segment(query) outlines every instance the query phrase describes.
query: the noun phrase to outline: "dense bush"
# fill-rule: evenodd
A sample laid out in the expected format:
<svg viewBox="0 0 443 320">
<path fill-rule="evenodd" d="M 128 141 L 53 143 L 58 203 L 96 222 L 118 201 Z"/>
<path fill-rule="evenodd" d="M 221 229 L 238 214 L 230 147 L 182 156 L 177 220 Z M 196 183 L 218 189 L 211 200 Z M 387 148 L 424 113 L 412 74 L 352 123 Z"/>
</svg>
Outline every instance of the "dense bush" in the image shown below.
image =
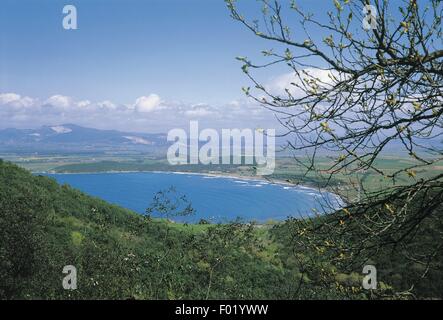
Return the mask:
<svg viewBox="0 0 443 320">
<path fill-rule="evenodd" d="M 220 225 L 205 224 L 185 225 L 140 215 L 89 196 L 66 185 L 60 186 L 52 179 L 41 176 L 34 176 L 12 164 L 0 160 L 0 299 L 84 299 L 263 299 L 368 298 L 367 292 L 357 289 L 361 276 L 360 269 L 355 272 L 339 270 L 325 259 L 317 259 L 315 254 L 298 249 L 292 241 L 291 225 L 298 222 L 290 221 L 272 226 L 255 226 L 236 222 Z M 386 283 L 402 286 L 406 283 L 409 275 L 407 268 L 414 268 L 418 266 L 404 265 L 401 259 L 390 260 L 388 253 L 380 256 L 392 272 L 385 274 Z M 441 289 L 441 271 L 431 270 L 429 282 L 424 282 L 418 287 L 420 297 L 436 297 L 436 292 Z M 78 272 L 78 289 L 69 291 L 62 288 L 63 270 L 64 265 L 75 265 Z"/>
</svg>

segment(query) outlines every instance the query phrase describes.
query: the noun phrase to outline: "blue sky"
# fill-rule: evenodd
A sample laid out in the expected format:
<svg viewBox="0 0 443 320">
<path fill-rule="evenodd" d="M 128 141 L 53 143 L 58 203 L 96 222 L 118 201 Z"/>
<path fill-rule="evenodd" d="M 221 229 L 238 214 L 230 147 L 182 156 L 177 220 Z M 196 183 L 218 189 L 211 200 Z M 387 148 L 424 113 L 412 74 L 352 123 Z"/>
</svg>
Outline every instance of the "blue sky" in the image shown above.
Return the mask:
<svg viewBox="0 0 443 320">
<path fill-rule="evenodd" d="M 241 97 L 241 88 L 247 82 L 235 57 L 246 52 L 260 52 L 264 47 L 262 42 L 232 20 L 222 0 L 128 0 L 93 0 L 71 1 L 42 0 L 36 1 L 2 0 L 1 6 L 0 33 L 1 88 L 3 92 L 14 92 L 43 98 L 55 94 L 62 94 L 83 99 L 102 100 L 106 99 L 123 104 L 139 96 L 154 93 L 165 99 L 193 102 L 220 103 Z M 79 30 L 66 31 L 62 27 L 62 7 L 68 3 L 77 6 Z"/>
<path fill-rule="evenodd" d="M 165 131 L 172 127 L 183 127 L 191 120 L 206 120 L 207 125 L 213 127 L 252 126 L 265 126 L 274 115 L 259 108 L 245 103 L 241 87 L 249 85 L 249 81 L 241 71 L 241 63 L 234 58 L 240 55 L 258 56 L 267 47 L 266 42 L 256 37 L 231 18 L 223 0 L 69 0 L 1 0 L 0 8 L 0 128 L 11 127 L 25 128 L 64 123 L 72 123 L 99 128 L 144 131 Z M 66 30 L 62 28 L 63 6 L 71 4 L 77 8 L 78 30 Z"/>
<path fill-rule="evenodd" d="M 268 42 L 255 36 L 243 26 L 231 18 L 223 0 L 0 0 L 0 129 L 7 127 L 31 128 L 43 125 L 70 123 L 99 128 L 151 132 L 163 132 L 176 127 L 184 127 L 192 120 L 199 120 L 206 126 L 217 128 L 249 127 L 274 128 L 278 126 L 272 113 L 246 99 L 241 88 L 252 84 L 241 70 L 241 63 L 234 58 L 245 55 L 253 61 L 262 56 L 261 51 L 276 47 L 275 43 Z M 281 93 L 293 80 L 293 74 L 283 65 L 262 71 L 260 78 L 268 89 Z M 304 8 L 314 12 L 321 19 L 326 19 L 326 10 L 334 10 L 333 2 L 328 0 L 298 0 Z M 67 4 L 76 5 L 78 16 L 78 30 L 66 30 L 62 28 L 63 8 Z M 254 0 L 244 0 L 240 2 L 242 14 L 255 18 L 260 16 L 260 5 Z M 305 35 L 301 29 L 295 28 L 294 33 L 303 42 Z M 321 40 L 325 35 L 310 30 L 312 36 Z M 288 16 L 290 23 L 296 22 L 292 16 Z M 281 0 L 287 7 L 290 1 Z M 357 19 L 357 28 L 362 29 Z M 318 74 L 327 78 L 328 74 Z"/>
</svg>

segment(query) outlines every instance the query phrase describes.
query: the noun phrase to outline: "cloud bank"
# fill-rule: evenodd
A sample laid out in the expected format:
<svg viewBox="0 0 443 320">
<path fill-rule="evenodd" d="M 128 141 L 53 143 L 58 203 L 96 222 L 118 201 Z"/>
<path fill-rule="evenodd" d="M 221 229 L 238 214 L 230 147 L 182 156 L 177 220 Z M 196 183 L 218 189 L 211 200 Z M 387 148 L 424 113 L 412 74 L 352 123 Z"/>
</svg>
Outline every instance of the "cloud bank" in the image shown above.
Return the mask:
<svg viewBox="0 0 443 320">
<path fill-rule="evenodd" d="M 212 105 L 205 103 L 188 103 L 180 101 L 169 101 L 162 98 L 157 93 L 151 93 L 137 97 L 132 101 L 125 103 L 118 103 L 110 100 L 98 101 L 92 101 L 88 99 L 78 99 L 61 94 L 56 94 L 44 99 L 26 96 L 11 92 L 0 93 L 0 129 L 9 127 L 24 128 L 33 128 L 44 125 L 54 125 L 66 123 L 71 123 L 101 129 L 112 129 L 128 131 L 164 133 L 173 128 L 188 128 L 190 120 L 198 120 L 202 126 L 218 129 L 227 128 L 257 128 L 282 129 L 281 125 L 276 121 L 273 112 L 264 108 L 249 98 L 241 99 L 218 105 Z M 332 79 L 336 74 L 332 71 L 310 68 L 301 70 L 299 75 L 292 73 L 281 74 L 266 81 L 264 86 L 271 94 L 286 96 L 288 92 L 295 98 L 303 97 L 307 79 L 314 79 L 326 86 L 331 85 Z"/>
<path fill-rule="evenodd" d="M 191 104 L 179 101 L 166 101 L 156 94 L 152 93 L 136 98 L 131 102 L 121 104 L 109 100 L 99 101 L 93 101 L 86 99 L 78 99 L 61 94 L 57 94 L 43 98 L 36 98 L 10 92 L 0 93 L 0 128 L 34 128 L 44 125 L 53 125 L 71 123 L 101 129 L 112 129 L 139 132 L 166 132 L 173 128 L 188 128 L 190 120 L 199 120 L 202 126 L 214 128 L 249 128 L 260 127 L 275 128 L 277 125 L 271 112 L 248 100 L 238 100 L 217 106 L 204 103 Z"/>
</svg>

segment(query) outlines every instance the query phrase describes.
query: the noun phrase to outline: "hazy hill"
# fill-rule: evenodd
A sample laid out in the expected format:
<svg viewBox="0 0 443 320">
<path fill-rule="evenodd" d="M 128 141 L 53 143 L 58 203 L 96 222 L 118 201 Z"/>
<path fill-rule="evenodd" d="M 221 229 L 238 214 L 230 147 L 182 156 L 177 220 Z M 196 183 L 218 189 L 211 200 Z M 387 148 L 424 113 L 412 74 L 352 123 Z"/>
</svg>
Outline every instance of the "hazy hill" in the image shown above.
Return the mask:
<svg viewBox="0 0 443 320">
<path fill-rule="evenodd" d="M 165 157 L 167 148 L 172 142 L 167 142 L 167 133 L 149 133 L 123 132 L 115 130 L 103 130 L 92 128 L 88 128 L 72 124 L 61 124 L 63 125 L 45 126 L 35 129 L 21 129 L 11 128 L 0 130 L 0 153 L 15 153 L 24 155 L 33 154 L 53 154 L 106 153 L 140 153 L 160 156 Z M 292 156 L 291 152 L 282 148 L 290 141 L 295 144 L 294 137 L 289 136 L 279 137 L 276 137 L 276 144 L 277 156 Z M 390 142 L 389 147 L 384 150 L 382 154 L 394 155 L 398 156 L 405 153 L 402 142 L 397 140 Z M 437 146 L 442 144 L 438 137 L 433 139 L 420 141 L 426 146 L 432 145 Z M 317 153 L 321 155 L 330 155 L 336 153 L 332 151 L 319 149 Z M 201 146 L 206 141 L 200 141 Z M 419 147 L 416 152 L 420 153 Z"/>
<path fill-rule="evenodd" d="M 44 126 L 37 129 L 18 129 L 12 128 L 0 130 L 0 151 L 5 152 L 39 153 L 52 152 L 65 152 L 63 153 L 114 151 L 141 151 L 148 152 L 160 147 L 167 145 L 166 134 L 154 134 L 140 133 L 122 132 L 114 130 L 102 130 L 82 127 L 72 124 L 64 124 L 53 126 Z"/>
</svg>

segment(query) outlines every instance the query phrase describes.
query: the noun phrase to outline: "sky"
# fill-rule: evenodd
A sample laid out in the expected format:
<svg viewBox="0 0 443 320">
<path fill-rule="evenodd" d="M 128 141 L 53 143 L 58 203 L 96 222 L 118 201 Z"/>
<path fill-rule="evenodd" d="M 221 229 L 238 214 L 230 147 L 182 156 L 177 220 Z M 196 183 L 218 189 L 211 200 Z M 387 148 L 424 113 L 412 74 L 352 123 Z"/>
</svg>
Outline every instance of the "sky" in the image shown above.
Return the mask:
<svg viewBox="0 0 443 320">
<path fill-rule="evenodd" d="M 231 19 L 223 1 L 217 0 L 193 0 L 189 1 L 175 0 L 94 0 L 72 1 L 42 0 L 37 1 L 1 0 L 2 16 L 0 27 L 2 73 L 1 84 L 3 91 L 17 91 L 34 96 L 48 96 L 56 93 L 96 100 L 108 99 L 122 104 L 138 96 L 155 93 L 165 98 L 193 102 L 218 103 L 237 98 L 245 81 L 235 57 L 246 51 L 259 51 L 261 47 L 254 37 Z M 78 12 L 78 30 L 67 31 L 62 28 L 62 7 L 68 3 L 75 5 Z"/>
<path fill-rule="evenodd" d="M 269 43 L 255 36 L 239 23 L 231 18 L 223 0 L 0 0 L 0 127 L 34 128 L 43 125 L 70 123 L 99 128 L 151 132 L 164 132 L 172 128 L 185 126 L 191 120 L 201 120 L 206 126 L 227 128 L 236 127 L 268 127 L 277 125 L 273 114 L 245 98 L 241 88 L 252 85 L 241 70 L 237 56 L 258 57 L 263 49 L 269 49 Z M 284 86 L 283 80 L 290 78 L 284 68 L 275 68 L 262 74 L 264 81 L 269 87 Z M 63 7 L 69 3 L 77 8 L 78 30 L 63 30 Z M 242 9 L 246 14 L 259 16 L 259 9 L 255 1 L 245 0 Z M 321 14 L 325 14 L 324 8 L 315 4 L 324 4 L 325 0 L 302 0 Z"/>
<path fill-rule="evenodd" d="M 264 43 L 232 20 L 223 0 L 124 0 L 73 0 L 68 2 L 55 0 L 1 0 L 0 5 L 0 92 L 3 96 L 0 100 L 4 104 L 20 97 L 16 104 L 51 103 L 59 108 L 68 107 L 72 104 L 86 105 L 92 103 L 111 109 L 123 105 L 136 105 L 136 100 L 145 112 L 140 115 L 152 118 L 154 109 L 160 104 L 174 105 L 187 110 L 189 115 L 210 115 L 202 106 L 209 105 L 221 108 L 227 105 L 237 105 L 244 96 L 240 88 L 249 83 L 240 69 L 241 64 L 234 58 L 245 52 L 261 52 Z M 123 129 L 133 128 L 142 131 L 157 131 L 162 129 L 162 123 L 155 121 L 141 125 L 108 121 L 96 115 L 94 120 L 78 119 L 66 111 L 62 117 L 46 110 L 39 119 L 32 118 L 28 119 L 16 109 L 12 117 L 4 115 L 0 121 L 0 127 L 33 127 L 50 122 L 79 122 L 90 126 Z M 62 28 L 63 8 L 67 3 L 77 7 L 78 30 L 66 30 Z M 120 118 L 128 115 L 115 113 L 115 117 Z"/>
</svg>

